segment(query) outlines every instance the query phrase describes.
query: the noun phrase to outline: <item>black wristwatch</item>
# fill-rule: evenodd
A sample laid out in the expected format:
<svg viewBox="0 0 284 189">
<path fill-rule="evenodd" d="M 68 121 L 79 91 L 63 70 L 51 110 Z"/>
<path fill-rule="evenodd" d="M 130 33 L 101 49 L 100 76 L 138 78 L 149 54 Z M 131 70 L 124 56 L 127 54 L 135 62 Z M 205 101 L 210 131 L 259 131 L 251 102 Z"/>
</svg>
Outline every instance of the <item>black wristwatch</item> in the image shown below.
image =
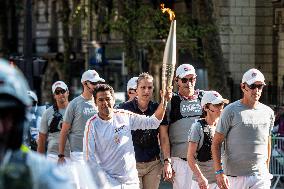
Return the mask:
<svg viewBox="0 0 284 189">
<path fill-rule="evenodd" d="M 165 158 L 164 161 L 164 163 L 167 162 L 170 164 L 172 163 L 171 160 L 171 158 Z"/>
<path fill-rule="evenodd" d="M 58 158 L 62 158 L 66 156 L 63 154 L 58 154 Z"/>
</svg>

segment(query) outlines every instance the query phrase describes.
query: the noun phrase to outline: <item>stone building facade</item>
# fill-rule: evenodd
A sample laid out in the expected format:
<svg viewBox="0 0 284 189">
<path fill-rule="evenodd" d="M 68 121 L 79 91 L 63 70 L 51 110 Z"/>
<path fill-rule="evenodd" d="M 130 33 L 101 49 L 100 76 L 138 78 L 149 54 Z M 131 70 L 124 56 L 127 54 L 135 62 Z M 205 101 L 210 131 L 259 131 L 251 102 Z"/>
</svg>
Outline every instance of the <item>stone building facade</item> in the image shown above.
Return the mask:
<svg viewBox="0 0 284 189">
<path fill-rule="evenodd" d="M 220 25 L 222 46 L 225 58 L 228 62 L 228 67 L 232 72 L 233 77 L 240 82 L 243 72 L 249 68 L 254 67 L 260 69 L 265 75 L 267 80 L 272 82 L 272 30 L 273 10 L 271 1 L 267 0 L 222 0 L 220 6 L 221 9 L 220 14 L 221 21 Z"/>
<path fill-rule="evenodd" d="M 228 67 L 236 84 L 241 80 L 242 72 L 251 67 L 259 68 L 264 74 L 266 78 L 266 82 L 267 86 L 263 95 L 264 101 L 268 104 L 280 105 L 284 104 L 284 52 L 284 0 L 221 0 L 220 9 L 220 23 L 222 47 L 224 55 L 228 63 Z"/>
<path fill-rule="evenodd" d="M 280 104 L 284 104 L 284 97 L 283 99 L 284 93 L 284 63 L 283 65 L 284 59 L 284 1 L 282 0 L 271 0 L 271 1 L 273 5 L 273 45 L 274 59 L 275 71 L 274 69 L 275 77 L 276 82 L 277 80 L 278 92 L 278 97 Z"/>
</svg>

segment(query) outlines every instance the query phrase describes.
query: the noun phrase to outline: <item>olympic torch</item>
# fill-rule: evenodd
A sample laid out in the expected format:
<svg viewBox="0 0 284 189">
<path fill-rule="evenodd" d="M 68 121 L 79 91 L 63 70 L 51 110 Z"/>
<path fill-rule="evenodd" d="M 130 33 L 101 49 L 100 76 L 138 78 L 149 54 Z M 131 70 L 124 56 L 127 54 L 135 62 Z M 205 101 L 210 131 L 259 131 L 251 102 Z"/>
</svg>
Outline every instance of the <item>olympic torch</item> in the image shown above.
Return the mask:
<svg viewBox="0 0 284 189">
<path fill-rule="evenodd" d="M 164 4 L 161 4 L 161 9 L 163 13 L 165 12 L 169 13 L 171 24 L 170 29 L 165 48 L 163 57 L 162 72 L 162 89 L 163 91 L 168 90 L 168 88 L 172 86 L 172 82 L 173 80 L 175 67 L 176 61 L 176 20 L 174 20 L 175 16 L 174 12 L 170 9 L 168 8 L 164 8 Z M 164 101 L 164 107 L 168 106 L 167 105 L 167 101 Z"/>
</svg>

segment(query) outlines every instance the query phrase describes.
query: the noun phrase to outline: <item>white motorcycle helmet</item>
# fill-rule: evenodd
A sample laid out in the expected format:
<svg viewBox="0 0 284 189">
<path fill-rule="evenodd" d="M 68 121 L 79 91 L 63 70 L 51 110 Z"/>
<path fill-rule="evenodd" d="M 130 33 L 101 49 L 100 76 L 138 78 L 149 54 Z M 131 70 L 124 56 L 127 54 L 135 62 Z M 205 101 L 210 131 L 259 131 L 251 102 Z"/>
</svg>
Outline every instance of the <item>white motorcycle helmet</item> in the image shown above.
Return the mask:
<svg viewBox="0 0 284 189">
<path fill-rule="evenodd" d="M 28 107 L 32 106 L 32 102 L 30 98 L 27 93 L 28 90 L 30 90 L 27 82 L 22 73 L 18 69 L 11 66 L 4 60 L 0 58 L 0 118 L 6 114 L 10 112 L 14 117 L 12 118 L 13 122 L 13 126 L 10 130 L 5 133 L 1 133 L 1 142 L 5 143 L 5 148 L 13 150 L 19 149 L 22 143 L 23 135 L 27 127 L 27 113 Z"/>
<path fill-rule="evenodd" d="M 26 80 L 22 73 L 17 69 L 8 64 L 6 60 L 0 59 L 0 108 L 4 108 L 17 105 L 15 99 L 21 103 L 23 105 L 27 107 L 32 105 L 32 104 L 31 100 L 26 91 L 30 91 L 30 89 Z"/>
</svg>

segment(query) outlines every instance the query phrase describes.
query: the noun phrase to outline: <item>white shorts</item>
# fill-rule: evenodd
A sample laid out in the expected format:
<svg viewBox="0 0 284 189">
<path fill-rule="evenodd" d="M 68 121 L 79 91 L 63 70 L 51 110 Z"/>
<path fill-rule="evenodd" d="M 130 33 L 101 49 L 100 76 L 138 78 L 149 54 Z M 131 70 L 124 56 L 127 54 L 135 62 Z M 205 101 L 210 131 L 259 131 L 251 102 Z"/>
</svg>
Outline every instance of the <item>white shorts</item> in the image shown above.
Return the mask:
<svg viewBox="0 0 284 189">
<path fill-rule="evenodd" d="M 242 188 L 259 189 L 270 189 L 271 181 L 271 176 L 269 175 L 265 175 L 261 176 L 259 175 L 254 175 L 250 176 L 240 176 L 234 177 L 228 176 L 229 183 L 230 187 L 229 187 L 230 189 L 237 188 Z"/>
<path fill-rule="evenodd" d="M 199 187 L 198 182 L 197 182 L 194 180 L 192 180 L 192 182 L 191 189 L 199 189 Z M 209 183 L 209 188 L 207 189 L 219 189 L 218 185 L 215 183 L 211 183 L 210 185 Z"/>
<path fill-rule="evenodd" d="M 191 188 L 192 181 L 192 177 L 193 173 L 190 168 L 187 162 L 187 161 L 184 160 L 180 158 L 176 157 L 172 157 L 172 165 L 174 172 L 175 170 L 175 175 L 173 185 L 173 189 L 180 189 Z"/>
<path fill-rule="evenodd" d="M 85 162 L 83 156 L 83 152 L 71 152 L 70 155 L 71 162 L 76 162 L 84 164 Z"/>
<path fill-rule="evenodd" d="M 56 163 L 58 162 L 58 155 L 52 154 L 47 154 L 46 157 L 49 161 Z M 71 161 L 69 157 L 65 157 L 64 159 L 66 160 L 66 163 L 70 163 L 70 161 Z"/>
<path fill-rule="evenodd" d="M 107 179 L 111 186 L 110 188 L 113 189 L 139 189 L 139 183 L 127 184 L 123 184 L 118 181 L 114 178 L 113 178 L 108 175 L 107 176 L 106 175 Z"/>
</svg>

